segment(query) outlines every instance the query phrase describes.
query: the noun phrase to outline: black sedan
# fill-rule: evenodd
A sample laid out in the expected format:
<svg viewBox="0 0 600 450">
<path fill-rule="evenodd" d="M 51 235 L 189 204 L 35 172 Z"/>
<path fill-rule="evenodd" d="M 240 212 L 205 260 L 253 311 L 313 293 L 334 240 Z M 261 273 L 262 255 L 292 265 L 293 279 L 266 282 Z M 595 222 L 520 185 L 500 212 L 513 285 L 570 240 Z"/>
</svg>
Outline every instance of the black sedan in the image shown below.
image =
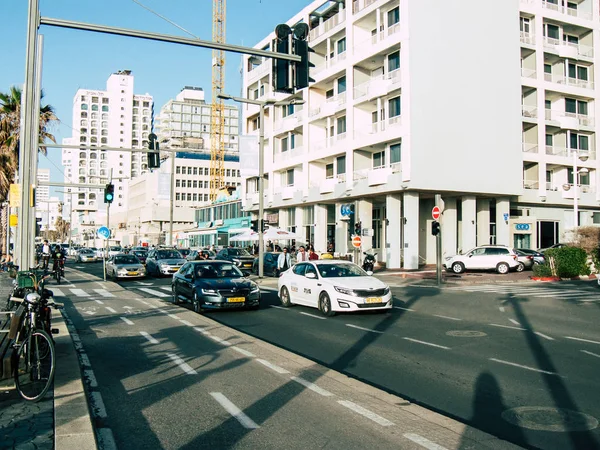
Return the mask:
<svg viewBox="0 0 600 450">
<path fill-rule="evenodd" d="M 220 260 L 224 260 L 229 261 L 233 263 L 244 273 L 250 273 L 252 269 L 254 258 L 255 257 L 246 250 L 242 248 L 224 248 L 218 252 L 215 259 Z"/>
<path fill-rule="evenodd" d="M 204 309 L 215 309 L 244 308 L 255 310 L 259 308 L 261 295 L 258 285 L 245 277 L 235 265 L 228 261 L 194 261 L 185 263 L 173 277 L 172 284 L 172 300 L 176 305 L 182 300 L 192 303 L 194 311 L 199 313 Z"/>
</svg>

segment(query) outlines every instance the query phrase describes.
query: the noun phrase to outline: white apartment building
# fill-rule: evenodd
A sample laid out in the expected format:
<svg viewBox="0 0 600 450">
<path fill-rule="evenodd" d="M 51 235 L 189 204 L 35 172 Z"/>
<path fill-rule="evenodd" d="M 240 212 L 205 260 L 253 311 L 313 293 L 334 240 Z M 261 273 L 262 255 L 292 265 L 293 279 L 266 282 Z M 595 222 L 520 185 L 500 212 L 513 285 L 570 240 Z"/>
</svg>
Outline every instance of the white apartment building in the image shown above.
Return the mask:
<svg viewBox="0 0 600 450">
<path fill-rule="evenodd" d="M 40 202 L 44 202 L 48 201 L 49 197 L 49 186 L 45 185 L 41 185 L 40 182 L 50 182 L 50 169 L 39 168 L 37 171 L 37 178 L 36 193 L 35 191 L 36 197 L 36 203 Z"/>
<path fill-rule="evenodd" d="M 302 21 L 310 25 L 311 61 L 317 66 L 310 70 L 315 82 L 295 95 L 306 101 L 302 108 L 267 106 L 265 118 L 267 188 L 265 194 L 267 220 L 300 233 L 313 243 L 317 251 L 326 249 L 327 241 L 335 241 L 335 252 L 349 252 L 349 222 L 341 215 L 343 205 L 353 205 L 355 218 L 363 227 L 363 250 L 372 250 L 391 268 L 415 269 L 422 263 L 435 263 L 435 239 L 430 233 L 435 194 L 441 194 L 445 206 L 441 222 L 443 254 L 448 256 L 482 244 L 496 243 L 528 248 L 546 247 L 562 239 L 575 224 L 588 225 L 600 223 L 600 197 L 596 134 L 599 114 L 599 71 L 595 67 L 600 51 L 599 3 L 594 0 L 510 0 L 496 1 L 359 0 L 344 2 L 318 0 L 310 4 L 286 23 L 291 26 Z M 244 57 L 243 88 L 249 98 L 282 100 L 291 96 L 272 92 L 272 61 Z M 243 133 L 258 134 L 258 106 L 243 105 Z M 258 201 L 256 178 L 244 182 L 243 207 L 256 213 Z M 255 46 L 272 49 L 273 33 Z"/>
<path fill-rule="evenodd" d="M 100 184 L 107 184 L 112 169 L 113 183 L 115 187 L 115 199 L 111 206 L 111 212 L 127 211 L 128 181 L 142 175 L 148 171 L 146 154 L 141 152 L 124 152 L 102 150 L 102 147 L 141 149 L 148 147 L 148 135 L 152 132 L 153 116 L 153 96 L 134 94 L 134 76 L 126 69 L 109 75 L 106 90 L 79 89 L 73 100 L 73 137 L 63 139 L 63 144 L 90 146 L 99 148 L 90 150 L 82 149 L 63 149 L 63 165 L 65 169 L 65 182 Z M 94 224 L 98 216 L 98 211 L 106 209 L 103 200 L 103 191 L 85 188 L 70 188 L 73 195 L 65 195 L 65 202 L 69 203 L 73 196 L 73 210 L 79 224 L 88 225 Z"/>
</svg>

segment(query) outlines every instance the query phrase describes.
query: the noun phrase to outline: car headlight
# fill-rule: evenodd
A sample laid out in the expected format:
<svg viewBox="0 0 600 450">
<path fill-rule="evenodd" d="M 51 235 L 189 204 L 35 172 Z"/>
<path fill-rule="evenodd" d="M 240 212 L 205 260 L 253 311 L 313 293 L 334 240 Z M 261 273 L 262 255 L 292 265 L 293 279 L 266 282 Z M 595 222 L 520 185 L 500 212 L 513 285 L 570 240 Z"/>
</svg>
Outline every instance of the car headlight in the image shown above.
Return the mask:
<svg viewBox="0 0 600 450">
<path fill-rule="evenodd" d="M 213 289 L 201 289 L 201 293 L 205 295 L 217 295 L 217 291 Z"/>
<path fill-rule="evenodd" d="M 164 263 L 160 262 L 162 263 L 159 263 L 159 267 L 163 268 L 168 266 L 168 264 Z"/>
<path fill-rule="evenodd" d="M 258 285 L 254 285 L 251 290 L 251 293 L 259 293 L 260 291 L 260 289 Z"/>
<path fill-rule="evenodd" d="M 386 295 L 390 293 L 390 288 L 388 287 L 387 286 L 384 290 L 384 295 Z"/>
<path fill-rule="evenodd" d="M 356 296 L 356 293 L 351 289 L 341 287 L 337 286 L 333 286 L 336 291 L 346 295 L 352 296 Z"/>
<path fill-rule="evenodd" d="M 446 256 L 445 261 L 448 261 L 452 259 L 454 257 L 447 257 Z"/>
</svg>

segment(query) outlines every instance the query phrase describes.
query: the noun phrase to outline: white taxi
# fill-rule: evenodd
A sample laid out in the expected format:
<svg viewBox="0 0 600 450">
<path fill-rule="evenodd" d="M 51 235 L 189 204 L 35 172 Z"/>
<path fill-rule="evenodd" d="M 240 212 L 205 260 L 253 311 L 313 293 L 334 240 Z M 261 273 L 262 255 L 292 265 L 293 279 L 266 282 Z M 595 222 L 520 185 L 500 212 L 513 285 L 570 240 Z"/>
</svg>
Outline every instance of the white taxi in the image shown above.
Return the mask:
<svg viewBox="0 0 600 450">
<path fill-rule="evenodd" d="M 355 264 L 350 262 L 335 260 L 319 260 L 299 263 L 282 273 L 278 281 L 279 297 L 283 306 L 288 307 L 294 304 L 317 308 L 326 316 L 332 316 L 337 312 L 368 310 L 388 310 L 392 308 L 392 295 L 388 286 L 380 280 L 372 276 Z"/>
</svg>

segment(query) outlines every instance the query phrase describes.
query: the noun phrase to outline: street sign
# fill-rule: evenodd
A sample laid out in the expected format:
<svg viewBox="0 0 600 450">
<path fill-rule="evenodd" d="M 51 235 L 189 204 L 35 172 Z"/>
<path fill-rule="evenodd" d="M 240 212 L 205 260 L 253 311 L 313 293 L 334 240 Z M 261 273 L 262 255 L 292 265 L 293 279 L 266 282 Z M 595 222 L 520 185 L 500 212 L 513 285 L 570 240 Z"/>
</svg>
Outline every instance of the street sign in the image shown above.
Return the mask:
<svg viewBox="0 0 600 450">
<path fill-rule="evenodd" d="M 432 218 L 437 221 L 439 218 L 441 214 L 441 211 L 439 207 L 438 206 L 434 206 L 432 210 Z"/>
<path fill-rule="evenodd" d="M 352 205 L 350 204 L 342 204 L 340 210 L 341 215 L 345 217 L 348 216 L 352 215 Z"/>
<path fill-rule="evenodd" d="M 360 248 L 362 243 L 362 239 L 360 236 L 356 235 L 352 237 L 352 243 L 353 247 L 358 248 Z"/>
<path fill-rule="evenodd" d="M 15 214 L 11 214 L 9 217 L 9 225 L 12 227 L 16 227 L 18 224 L 18 216 Z"/>
<path fill-rule="evenodd" d="M 103 239 L 109 239 L 111 235 L 110 229 L 104 225 L 97 230 L 97 236 Z"/>
</svg>

